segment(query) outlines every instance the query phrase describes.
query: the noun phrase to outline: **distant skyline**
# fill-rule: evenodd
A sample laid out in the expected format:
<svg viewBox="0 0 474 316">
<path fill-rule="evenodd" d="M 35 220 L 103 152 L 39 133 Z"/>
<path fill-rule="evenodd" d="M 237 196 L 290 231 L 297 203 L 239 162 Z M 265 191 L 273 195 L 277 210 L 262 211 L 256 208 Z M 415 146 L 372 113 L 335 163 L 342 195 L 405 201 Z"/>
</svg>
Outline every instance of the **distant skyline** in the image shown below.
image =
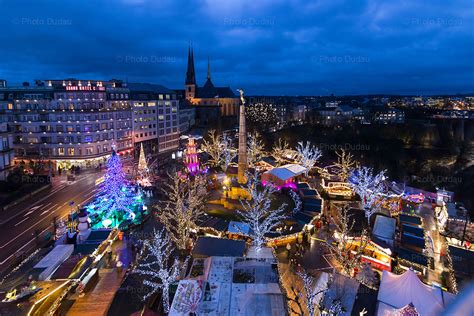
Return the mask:
<svg viewBox="0 0 474 316">
<path fill-rule="evenodd" d="M 207 60 L 210 59 L 212 80 L 218 86 L 230 86 L 234 91 L 241 86 L 249 95 L 331 95 L 398 94 L 418 95 L 472 93 L 474 88 L 474 7 L 471 0 L 440 1 L 372 1 L 238 0 L 234 1 L 216 0 L 129 0 L 103 1 L 0 0 L 0 78 L 13 83 L 49 78 L 61 79 L 67 78 L 108 80 L 114 78 L 132 82 L 146 82 L 162 84 L 173 89 L 183 89 L 185 77 L 188 46 L 191 42 L 195 51 L 196 80 L 201 87 L 206 79 Z"/>
</svg>

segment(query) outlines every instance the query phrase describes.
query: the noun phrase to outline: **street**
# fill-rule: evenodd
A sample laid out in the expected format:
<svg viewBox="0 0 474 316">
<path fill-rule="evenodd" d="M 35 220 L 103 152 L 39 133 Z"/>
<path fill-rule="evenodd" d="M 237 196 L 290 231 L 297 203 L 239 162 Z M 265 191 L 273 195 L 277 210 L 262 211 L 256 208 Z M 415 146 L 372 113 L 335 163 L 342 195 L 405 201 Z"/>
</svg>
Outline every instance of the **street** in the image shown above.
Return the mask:
<svg viewBox="0 0 474 316">
<path fill-rule="evenodd" d="M 97 189 L 95 183 L 96 179 L 100 177 L 101 173 L 88 173 L 76 177 L 74 182 L 68 183 L 65 181 L 56 181 L 52 188 L 36 195 L 8 210 L 8 214 L 4 213 L 0 214 L 0 272 L 3 272 L 16 258 L 26 256 L 36 247 L 37 236 L 43 235 L 47 230 L 52 228 L 54 218 L 66 218 L 70 211 L 69 203 L 74 200 L 74 207 L 87 202 L 95 196 Z"/>
</svg>

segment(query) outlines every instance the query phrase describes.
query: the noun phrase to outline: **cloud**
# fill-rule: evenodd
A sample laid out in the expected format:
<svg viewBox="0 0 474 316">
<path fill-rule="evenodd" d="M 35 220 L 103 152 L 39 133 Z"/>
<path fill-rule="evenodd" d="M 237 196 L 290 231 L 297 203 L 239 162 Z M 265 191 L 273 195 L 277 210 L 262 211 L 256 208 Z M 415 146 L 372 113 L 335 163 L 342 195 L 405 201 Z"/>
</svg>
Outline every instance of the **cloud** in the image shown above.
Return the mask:
<svg viewBox="0 0 474 316">
<path fill-rule="evenodd" d="M 38 78 L 58 78 L 67 77 L 108 79 L 113 78 L 160 83 L 173 88 L 183 88 L 188 44 L 192 42 L 195 49 L 197 79 L 201 85 L 205 81 L 207 57 L 211 58 L 213 79 L 216 84 L 246 87 L 250 94 L 319 94 L 410 93 L 419 94 L 436 92 L 441 93 L 472 92 L 474 45 L 474 19 L 471 1 L 455 0 L 448 3 L 438 0 L 366 1 L 241 0 L 231 1 L 209 0 L 174 1 L 168 0 L 70 1 L 54 2 L 46 0 L 31 1 L 0 1 L 0 76 L 15 83 Z"/>
</svg>

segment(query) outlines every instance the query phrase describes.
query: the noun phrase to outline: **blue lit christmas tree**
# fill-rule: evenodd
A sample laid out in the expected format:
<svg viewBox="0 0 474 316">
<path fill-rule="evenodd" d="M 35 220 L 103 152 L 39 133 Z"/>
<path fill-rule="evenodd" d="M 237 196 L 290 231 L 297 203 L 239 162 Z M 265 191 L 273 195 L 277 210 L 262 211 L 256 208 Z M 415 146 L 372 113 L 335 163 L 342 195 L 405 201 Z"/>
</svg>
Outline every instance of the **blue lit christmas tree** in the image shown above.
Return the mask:
<svg viewBox="0 0 474 316">
<path fill-rule="evenodd" d="M 113 151 L 111 156 L 107 163 L 107 168 L 106 173 L 104 177 L 104 181 L 101 188 L 102 192 L 105 193 L 106 197 L 112 201 L 114 211 L 123 211 L 127 212 L 128 210 L 127 206 L 130 205 L 132 201 L 130 200 L 128 192 L 128 183 L 124 172 L 122 166 L 119 156 Z"/>
<path fill-rule="evenodd" d="M 141 192 L 131 185 L 127 180 L 119 157 L 114 150 L 107 164 L 107 168 L 101 188 L 100 192 L 96 199 L 86 207 L 91 219 L 93 228 L 112 227 L 124 226 L 141 221 L 142 213 L 147 208 L 143 205 L 143 201 Z"/>
</svg>

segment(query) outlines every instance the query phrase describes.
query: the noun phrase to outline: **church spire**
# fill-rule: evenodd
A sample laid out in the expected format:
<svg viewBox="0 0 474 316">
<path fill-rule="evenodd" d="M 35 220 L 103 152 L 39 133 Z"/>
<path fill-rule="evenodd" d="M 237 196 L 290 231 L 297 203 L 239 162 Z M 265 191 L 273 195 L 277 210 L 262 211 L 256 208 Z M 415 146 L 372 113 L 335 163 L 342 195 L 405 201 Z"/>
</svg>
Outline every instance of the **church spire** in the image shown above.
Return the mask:
<svg viewBox="0 0 474 316">
<path fill-rule="evenodd" d="M 207 75 L 207 80 L 211 80 L 211 75 L 210 64 L 210 60 L 208 56 L 208 60 Z"/>
<path fill-rule="evenodd" d="M 196 83 L 195 78 L 194 59 L 193 52 L 193 48 L 190 46 L 188 50 L 188 61 L 187 66 L 186 79 L 185 84 L 191 84 L 195 85 Z"/>
</svg>

